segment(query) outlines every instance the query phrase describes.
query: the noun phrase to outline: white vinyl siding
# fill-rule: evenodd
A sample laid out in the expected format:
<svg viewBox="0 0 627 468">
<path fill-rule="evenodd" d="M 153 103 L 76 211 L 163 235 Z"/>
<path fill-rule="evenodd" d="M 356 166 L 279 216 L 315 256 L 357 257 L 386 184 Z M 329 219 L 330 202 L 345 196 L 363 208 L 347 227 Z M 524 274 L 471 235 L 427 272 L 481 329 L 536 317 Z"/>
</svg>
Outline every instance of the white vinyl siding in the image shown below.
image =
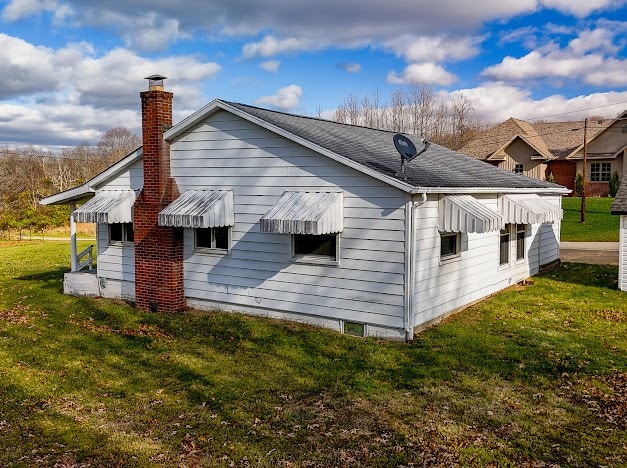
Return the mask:
<svg viewBox="0 0 627 468">
<path fill-rule="evenodd" d="M 100 283 L 106 286 L 99 291 L 105 297 L 115 297 L 129 299 L 134 299 L 134 284 L 135 276 L 134 253 L 134 245 L 128 242 L 109 245 L 109 224 L 97 224 L 97 277 L 104 280 Z M 143 186 L 143 169 L 142 162 L 141 159 L 109 181 L 98 189 L 111 190 L 140 190 Z"/>
<path fill-rule="evenodd" d="M 234 190 L 234 223 L 231 234 L 231 250 L 229 256 L 217 257 L 198 255 L 193 250 L 193 230 L 185 229 L 185 294 L 189 298 L 258 312 L 279 310 L 290 313 L 324 317 L 396 328 L 403 328 L 404 304 L 404 272 L 405 194 L 398 190 L 226 112 L 219 111 L 173 143 L 171 147 L 171 170 L 181 192 L 191 189 L 223 189 Z M 260 233 L 259 221 L 275 204 L 286 190 L 339 190 L 344 193 L 344 228 L 342 233 L 339 265 L 314 265 L 298 263 L 292 256 L 290 234 Z"/>
<path fill-rule="evenodd" d="M 437 228 L 438 218 L 438 200 L 436 195 L 431 195 L 427 202 L 416 209 L 416 236 L 414 302 L 414 325 L 419 325 L 462 307 L 518 282 L 538 272 L 540 265 L 559 258 L 559 244 L 551 225 L 528 225 L 527 230 L 525 261 L 515 261 L 516 252 L 515 231 L 509 242 L 511 264 L 499 266 L 499 230 L 483 234 L 473 233 L 465 233 L 461 235 L 461 246 L 459 255 L 445 262 L 441 261 L 439 248 L 440 234 Z M 497 211 L 497 194 L 476 197 L 489 208 Z M 542 245 L 539 251 L 540 232 L 542 232 Z M 560 203 L 551 199 L 555 203 Z"/>
<path fill-rule="evenodd" d="M 619 258 L 619 268 L 618 285 L 618 289 L 623 291 L 627 291 L 627 215 L 620 215 Z"/>
</svg>

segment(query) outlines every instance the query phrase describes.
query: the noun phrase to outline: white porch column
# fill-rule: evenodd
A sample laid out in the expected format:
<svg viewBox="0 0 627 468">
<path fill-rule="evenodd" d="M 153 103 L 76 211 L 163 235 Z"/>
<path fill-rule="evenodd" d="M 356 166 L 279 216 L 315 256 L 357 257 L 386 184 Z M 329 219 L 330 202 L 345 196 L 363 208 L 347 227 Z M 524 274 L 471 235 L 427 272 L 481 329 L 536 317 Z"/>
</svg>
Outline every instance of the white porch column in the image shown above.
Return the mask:
<svg viewBox="0 0 627 468">
<path fill-rule="evenodd" d="M 70 229 L 71 251 L 71 271 L 74 272 L 78 270 L 77 251 L 76 227 L 76 223 L 73 217 L 73 213 L 76 209 L 76 205 L 73 199 L 70 203 Z"/>
</svg>

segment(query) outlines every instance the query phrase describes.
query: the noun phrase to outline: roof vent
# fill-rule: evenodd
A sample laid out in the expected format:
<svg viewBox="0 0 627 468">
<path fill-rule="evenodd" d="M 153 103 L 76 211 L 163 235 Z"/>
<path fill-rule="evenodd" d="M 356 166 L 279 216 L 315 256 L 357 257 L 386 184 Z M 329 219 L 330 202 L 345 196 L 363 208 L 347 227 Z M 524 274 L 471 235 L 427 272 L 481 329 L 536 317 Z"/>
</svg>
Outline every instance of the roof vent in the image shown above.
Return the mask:
<svg viewBox="0 0 627 468">
<path fill-rule="evenodd" d="M 149 80 L 149 86 L 148 90 L 151 91 L 163 91 L 164 87 L 163 82 L 167 77 L 158 74 L 154 74 L 145 78 L 145 79 Z"/>
</svg>

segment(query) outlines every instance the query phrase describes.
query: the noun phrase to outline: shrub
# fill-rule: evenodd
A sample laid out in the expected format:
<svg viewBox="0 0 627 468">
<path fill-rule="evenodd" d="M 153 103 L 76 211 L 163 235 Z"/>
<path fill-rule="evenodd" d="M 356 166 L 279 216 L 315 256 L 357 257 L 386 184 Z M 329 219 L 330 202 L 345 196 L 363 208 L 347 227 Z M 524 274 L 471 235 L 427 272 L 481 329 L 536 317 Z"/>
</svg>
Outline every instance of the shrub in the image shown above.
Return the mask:
<svg viewBox="0 0 627 468">
<path fill-rule="evenodd" d="M 583 176 L 581 172 L 577 172 L 575 183 L 575 192 L 577 196 L 582 196 L 584 188 L 584 183 Z"/>
<path fill-rule="evenodd" d="M 620 185 L 620 177 L 618 171 L 615 170 L 612 174 L 609 181 L 609 196 L 611 197 L 615 197 Z"/>
</svg>

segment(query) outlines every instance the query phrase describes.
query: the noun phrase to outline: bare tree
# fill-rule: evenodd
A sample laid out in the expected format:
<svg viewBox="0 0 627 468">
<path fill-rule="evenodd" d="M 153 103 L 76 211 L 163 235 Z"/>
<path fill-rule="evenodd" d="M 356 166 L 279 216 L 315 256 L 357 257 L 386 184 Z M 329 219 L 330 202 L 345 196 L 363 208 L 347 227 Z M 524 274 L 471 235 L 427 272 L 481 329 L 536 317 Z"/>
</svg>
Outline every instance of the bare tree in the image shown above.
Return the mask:
<svg viewBox="0 0 627 468">
<path fill-rule="evenodd" d="M 113 164 L 141 145 L 141 140 L 138 136 L 134 134 L 128 129 L 124 127 L 116 127 L 109 130 L 107 130 L 101 138 L 97 145 L 98 150 L 101 156 L 106 160 L 108 164 Z"/>
</svg>

